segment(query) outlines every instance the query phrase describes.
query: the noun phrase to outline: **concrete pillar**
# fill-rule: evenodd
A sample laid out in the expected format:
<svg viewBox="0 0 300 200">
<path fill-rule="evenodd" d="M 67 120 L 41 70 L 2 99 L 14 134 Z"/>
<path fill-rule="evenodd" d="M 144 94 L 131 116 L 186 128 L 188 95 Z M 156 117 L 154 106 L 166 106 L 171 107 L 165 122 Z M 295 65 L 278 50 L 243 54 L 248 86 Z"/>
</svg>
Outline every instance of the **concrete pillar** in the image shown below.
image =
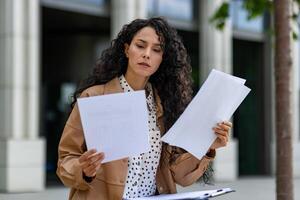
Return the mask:
<svg viewBox="0 0 300 200">
<path fill-rule="evenodd" d="M 201 80 L 204 81 L 207 77 L 210 71 L 214 68 L 222 71 L 228 73 L 232 72 L 232 60 L 231 56 L 232 52 L 232 37 L 231 22 L 229 19 L 223 31 L 216 30 L 213 24 L 209 22 L 210 18 L 223 1 L 224 0 L 216 0 L 214 1 L 204 0 L 199 3 L 200 7 L 199 10 L 200 16 L 199 20 L 200 24 L 199 23 L 200 43 L 200 54 Z"/>
<path fill-rule="evenodd" d="M 232 47 L 232 35 L 231 24 L 230 19 L 225 27 L 223 31 L 218 31 L 209 21 L 210 18 L 216 10 L 224 1 L 222 0 L 203 0 L 199 2 L 199 18 L 200 48 L 200 78 L 202 82 L 206 79 L 208 75 L 213 68 L 228 73 L 232 73 L 232 63 L 231 59 Z M 237 179 L 238 165 L 238 155 L 237 157 L 238 150 L 237 141 L 232 138 L 229 143 L 225 148 L 217 149 L 217 156 L 213 164 L 215 172 L 215 176 L 214 177 L 216 181 L 228 181 Z"/>
<path fill-rule="evenodd" d="M 1 0 L 0 5 L 0 109 L 0 190 L 10 192 L 19 192 L 43 190 L 45 183 L 45 173 L 44 164 L 45 144 L 44 140 L 38 137 L 39 111 L 39 13 L 39 0 Z"/>
<path fill-rule="evenodd" d="M 40 62 L 39 35 L 40 23 L 39 25 L 40 14 L 39 16 L 40 11 L 40 7 L 39 0 L 30 0 L 27 5 L 28 7 L 28 19 L 27 17 L 28 25 L 28 33 L 26 43 L 26 48 L 28 53 L 27 56 L 27 64 L 28 68 L 27 75 L 28 79 L 26 91 L 28 94 L 27 99 L 28 97 L 28 123 L 27 121 L 28 127 L 28 138 L 33 139 L 37 138 L 39 133 L 39 97 L 40 75 Z"/>
<path fill-rule="evenodd" d="M 115 38 L 119 31 L 121 30 L 122 26 L 130 22 L 135 19 L 140 18 L 146 18 L 147 16 L 147 1 L 145 0 L 113 0 L 111 1 L 112 5 L 111 12 L 112 10 L 111 23 L 111 34 L 112 38 Z"/>
<path fill-rule="evenodd" d="M 292 45 L 293 70 L 291 75 L 292 79 L 292 97 L 293 105 L 292 103 L 293 121 L 293 160 L 294 176 L 296 177 L 300 177 L 300 150 L 299 129 L 299 111 L 300 113 L 299 104 L 299 94 L 300 90 L 299 85 L 299 67 L 300 69 L 299 54 L 300 42 L 298 38 L 297 40 L 293 40 Z M 298 23 L 296 23 L 292 22 L 292 27 L 295 32 L 299 35 L 299 30 Z M 299 12 L 298 5 L 294 4 L 293 8 L 298 10 L 296 11 Z"/>
<path fill-rule="evenodd" d="M 276 134 L 276 116 L 275 81 L 274 57 L 275 53 L 274 46 L 274 37 L 270 37 L 269 33 L 265 33 L 264 52 L 264 58 L 263 79 L 262 79 L 264 87 L 263 91 L 264 95 L 264 105 L 263 103 L 264 111 L 263 109 L 264 115 L 264 133 L 269 140 L 270 141 L 265 141 L 265 145 L 268 145 L 266 149 L 265 156 L 268 160 L 265 162 L 266 172 L 272 175 L 276 174 L 275 173 L 275 156 L 276 148 L 275 150 Z M 266 29 L 270 27 L 273 22 L 273 16 L 269 15 L 264 17 Z"/>
<path fill-rule="evenodd" d="M 293 79 L 293 83 L 292 87 L 293 87 L 292 91 L 293 109 L 292 107 L 293 117 L 293 160 L 294 176 L 296 177 L 300 177 L 300 150 L 299 129 L 299 110 L 300 112 L 299 105 L 299 94 L 300 90 L 299 85 L 299 69 L 300 65 L 299 60 L 299 50 L 300 46 L 299 44 L 299 40 L 295 41 L 294 40 L 292 55 L 294 68 L 293 69 L 292 75 Z"/>
</svg>

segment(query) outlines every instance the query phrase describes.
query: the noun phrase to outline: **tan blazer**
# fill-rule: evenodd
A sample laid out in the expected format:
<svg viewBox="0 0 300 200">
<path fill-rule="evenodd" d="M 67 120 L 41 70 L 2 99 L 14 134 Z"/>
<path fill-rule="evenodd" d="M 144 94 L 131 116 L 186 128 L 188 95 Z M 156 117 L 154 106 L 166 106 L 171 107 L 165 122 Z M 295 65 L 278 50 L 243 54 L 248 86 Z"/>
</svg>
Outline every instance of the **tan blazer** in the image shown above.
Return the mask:
<svg viewBox="0 0 300 200">
<path fill-rule="evenodd" d="M 84 180 L 82 171 L 79 165 L 78 158 L 86 151 L 86 147 L 79 113 L 77 103 L 73 109 L 66 123 L 59 145 L 58 152 L 59 156 L 57 170 L 57 174 L 66 187 L 71 187 L 69 198 L 73 200 L 78 199 L 83 200 L 87 199 L 92 200 L 118 200 L 122 199 L 128 168 L 128 158 L 118 160 L 102 164 L 102 165 L 93 181 L 89 183 Z M 183 186 L 187 186 L 192 184 L 199 179 L 207 168 L 209 163 L 213 158 L 204 156 L 200 161 L 189 153 L 178 152 L 178 156 L 172 165 L 169 164 L 169 157 L 166 157 L 164 161 L 161 160 L 158 168 L 156 177 L 157 189 L 160 194 L 165 193 L 176 193 L 176 183 Z M 123 92 L 120 85 L 118 78 L 117 77 L 105 84 L 93 86 L 82 92 L 81 97 L 85 97 L 109 94 Z M 164 133 L 164 129 L 162 121 L 163 112 L 160 100 L 156 91 L 155 96 L 157 108 L 157 120 L 162 134 Z M 164 144 L 167 149 L 171 147 Z"/>
</svg>

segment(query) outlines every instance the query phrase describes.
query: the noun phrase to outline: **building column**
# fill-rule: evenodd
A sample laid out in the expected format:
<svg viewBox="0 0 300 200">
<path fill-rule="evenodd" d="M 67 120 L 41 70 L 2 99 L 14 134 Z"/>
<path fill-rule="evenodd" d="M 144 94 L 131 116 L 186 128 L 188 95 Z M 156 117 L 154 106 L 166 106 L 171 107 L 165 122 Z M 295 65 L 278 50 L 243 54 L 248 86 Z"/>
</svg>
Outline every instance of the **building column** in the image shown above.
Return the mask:
<svg viewBox="0 0 300 200">
<path fill-rule="evenodd" d="M 293 160 L 294 176 L 296 177 L 300 177 L 300 149 L 299 128 L 299 111 L 300 113 L 299 104 L 299 94 L 300 90 L 299 85 L 299 69 L 300 65 L 299 60 L 299 49 L 300 47 L 299 40 L 298 40 L 294 42 L 293 47 L 293 51 L 292 55 L 294 68 L 293 69 L 294 71 L 292 72 L 293 82 L 292 96 L 293 106 L 292 110 L 293 114 Z"/>
<path fill-rule="evenodd" d="M 2 117 L 0 121 L 0 191 L 15 192 L 38 191 L 44 189 L 45 183 L 45 143 L 43 139 L 39 138 L 39 80 L 40 76 L 39 69 L 39 6 L 39 0 L 30 0 L 26 1 L 20 0 L 2 0 L 0 3 L 0 116 Z"/>
<path fill-rule="evenodd" d="M 299 94 L 300 90 L 299 83 L 300 82 L 299 77 L 300 69 L 299 54 L 300 42 L 298 38 L 297 40 L 293 40 L 292 45 L 293 72 L 292 70 L 291 74 L 292 80 L 292 108 L 293 116 L 292 114 L 293 126 L 293 136 L 292 134 L 293 140 L 293 168 L 294 176 L 296 177 L 300 177 L 300 155 L 299 124 L 299 111 L 300 113 L 299 104 Z M 292 23 L 293 30 L 299 35 L 299 30 L 298 23 Z M 294 4 L 296 10 L 297 9 L 298 9 L 296 4 Z"/>
<path fill-rule="evenodd" d="M 231 56 L 232 52 L 232 35 L 231 24 L 230 19 L 227 23 L 223 31 L 219 31 L 215 29 L 214 25 L 209 22 L 210 18 L 216 10 L 225 0 L 203 0 L 199 2 L 199 20 L 200 46 L 200 79 L 203 83 L 210 72 L 213 68 L 230 74 L 232 73 L 232 60 Z M 238 150 L 237 141 L 231 137 L 231 140 L 225 148 L 221 148 L 217 150 L 217 156 L 213 164 L 214 172 L 215 170 L 214 177 L 216 181 L 228 181 L 237 179 L 238 163 L 238 155 L 237 157 Z"/>
<path fill-rule="evenodd" d="M 112 0 L 112 6 L 111 10 L 112 14 L 111 19 L 111 38 L 115 38 L 123 26 L 124 25 L 130 22 L 135 19 L 140 18 L 146 18 L 147 16 L 147 1 L 145 0 L 125 0 L 127 1 L 121 0 Z"/>
</svg>

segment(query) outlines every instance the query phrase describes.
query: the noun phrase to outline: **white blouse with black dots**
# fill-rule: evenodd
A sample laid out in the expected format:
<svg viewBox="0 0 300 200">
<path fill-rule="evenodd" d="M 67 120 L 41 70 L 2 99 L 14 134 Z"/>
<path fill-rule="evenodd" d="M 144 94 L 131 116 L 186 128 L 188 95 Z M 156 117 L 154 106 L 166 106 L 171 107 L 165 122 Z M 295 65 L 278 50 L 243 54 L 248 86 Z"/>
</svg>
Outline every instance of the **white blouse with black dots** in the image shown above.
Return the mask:
<svg viewBox="0 0 300 200">
<path fill-rule="evenodd" d="M 148 82 L 145 88 L 149 93 L 146 99 L 148 106 L 148 115 L 149 135 L 150 151 L 139 155 L 139 156 L 130 157 L 128 161 L 128 170 L 126 182 L 124 191 L 123 195 L 123 199 L 127 199 L 154 195 L 156 191 L 156 180 L 155 182 L 156 173 L 159 162 L 162 146 L 160 131 L 157 125 L 156 120 L 156 110 L 153 92 L 151 84 Z M 122 89 L 126 92 L 130 92 L 134 91 L 129 85 L 126 80 L 122 74 L 119 78 Z"/>
</svg>

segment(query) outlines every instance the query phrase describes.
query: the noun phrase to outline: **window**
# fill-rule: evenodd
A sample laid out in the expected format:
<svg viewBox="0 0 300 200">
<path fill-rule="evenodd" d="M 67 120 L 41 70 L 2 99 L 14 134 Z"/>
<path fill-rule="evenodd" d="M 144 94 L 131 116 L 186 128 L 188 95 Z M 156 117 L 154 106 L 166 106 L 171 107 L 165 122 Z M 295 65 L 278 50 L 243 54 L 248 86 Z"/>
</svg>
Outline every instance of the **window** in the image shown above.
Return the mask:
<svg viewBox="0 0 300 200">
<path fill-rule="evenodd" d="M 171 19 L 186 21 L 190 21 L 193 20 L 193 1 L 191 0 L 148 0 L 148 14 L 151 16 L 164 16 Z"/>
<path fill-rule="evenodd" d="M 237 0 L 232 0 L 230 6 L 230 15 L 232 19 L 233 29 L 235 30 L 242 31 L 246 31 L 258 33 L 262 33 L 263 31 L 263 17 L 258 17 L 254 19 L 250 20 L 247 19 L 248 14 L 247 10 L 244 9 L 242 5 L 243 5 L 243 1 Z"/>
<path fill-rule="evenodd" d="M 105 0 L 64 0 L 67 2 L 78 4 L 80 4 L 90 6 L 103 6 L 105 4 Z"/>
<path fill-rule="evenodd" d="M 108 0 L 41 0 L 42 5 L 46 7 L 71 11 L 76 12 L 83 13 L 91 15 L 100 16 L 107 16 L 109 15 L 108 10 Z"/>
</svg>

